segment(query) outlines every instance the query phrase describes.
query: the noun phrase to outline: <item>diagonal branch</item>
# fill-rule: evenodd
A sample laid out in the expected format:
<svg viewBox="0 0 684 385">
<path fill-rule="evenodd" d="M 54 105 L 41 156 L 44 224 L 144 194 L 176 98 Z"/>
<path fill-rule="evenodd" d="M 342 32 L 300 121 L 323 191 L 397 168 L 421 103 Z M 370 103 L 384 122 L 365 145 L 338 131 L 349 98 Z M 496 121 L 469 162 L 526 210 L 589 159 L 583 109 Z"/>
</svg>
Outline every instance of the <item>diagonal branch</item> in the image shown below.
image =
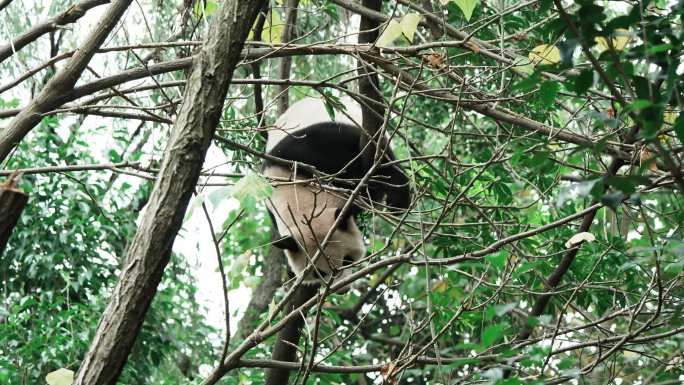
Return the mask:
<svg viewBox="0 0 684 385">
<path fill-rule="evenodd" d="M 31 101 L 9 124 L 4 130 L 0 131 L 0 162 L 4 161 L 16 145 L 40 122 L 43 113 L 55 109 L 64 103 L 64 96 L 66 92 L 71 90 L 85 69 L 96 50 L 103 42 L 116 25 L 130 4 L 132 0 L 117 0 L 112 3 L 82 46 L 72 57 L 62 70 L 57 73 L 48 83 L 38 96 Z"/>
<path fill-rule="evenodd" d="M 10 4 L 13 0 L 0 0 L 0 11 L 1 11 Z"/>
<path fill-rule="evenodd" d="M 46 34 L 52 32 L 65 25 L 73 23 L 85 15 L 88 10 L 97 6 L 105 4 L 110 2 L 110 0 L 85 0 L 71 6 L 66 10 L 59 14 L 49 19 L 43 21 L 35 25 L 30 29 L 22 33 L 13 40 L 0 46 L 0 63 L 10 57 L 16 52 L 37 39 Z M 0 3 L 0 10 L 10 2 L 12 0 Z"/>
</svg>

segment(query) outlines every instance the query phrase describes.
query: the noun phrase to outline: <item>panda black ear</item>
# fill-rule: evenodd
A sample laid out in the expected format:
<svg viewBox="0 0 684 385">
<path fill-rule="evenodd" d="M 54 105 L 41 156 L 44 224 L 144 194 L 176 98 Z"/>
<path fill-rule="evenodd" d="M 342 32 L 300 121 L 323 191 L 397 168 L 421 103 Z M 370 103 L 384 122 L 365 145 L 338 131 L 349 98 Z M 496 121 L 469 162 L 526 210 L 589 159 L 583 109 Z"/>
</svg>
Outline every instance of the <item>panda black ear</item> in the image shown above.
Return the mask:
<svg viewBox="0 0 684 385">
<path fill-rule="evenodd" d="M 299 250 L 299 246 L 296 241 L 292 236 L 285 236 L 281 238 L 272 243 L 275 247 L 293 252 L 297 252 Z"/>
<path fill-rule="evenodd" d="M 355 205 L 352 205 L 348 211 L 345 220 L 357 214 L 361 211 L 359 207 Z M 338 218 L 343 208 L 339 207 L 335 209 L 335 218 Z"/>
</svg>

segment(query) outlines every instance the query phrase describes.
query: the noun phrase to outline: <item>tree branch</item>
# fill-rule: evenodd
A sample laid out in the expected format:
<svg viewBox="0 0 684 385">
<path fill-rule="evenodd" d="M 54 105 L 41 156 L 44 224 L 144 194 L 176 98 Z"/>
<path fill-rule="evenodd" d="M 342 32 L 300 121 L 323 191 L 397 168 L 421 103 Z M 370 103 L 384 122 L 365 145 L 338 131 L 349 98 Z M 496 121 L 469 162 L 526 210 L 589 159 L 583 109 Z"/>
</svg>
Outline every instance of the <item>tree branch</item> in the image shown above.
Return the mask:
<svg viewBox="0 0 684 385">
<path fill-rule="evenodd" d="M 9 124 L 4 130 L 0 131 L 0 163 L 5 160 L 16 144 L 20 142 L 27 133 L 42 120 L 42 114 L 58 107 L 64 103 L 63 97 L 67 91 L 71 91 L 81 74 L 85 69 L 96 50 L 104 41 L 130 4 L 132 0 L 114 0 L 87 39 L 76 53 L 72 57 L 62 70 L 57 73 L 48 83 L 36 98 L 31 101 Z"/>
<path fill-rule="evenodd" d="M 297 362 L 296 354 L 301 334 L 305 321 L 305 313 L 301 312 L 294 317 L 290 319 L 280 331 L 275 342 L 271 357 L 274 361 Z M 285 310 L 288 313 L 297 309 L 314 296 L 315 296 L 318 290 L 318 285 L 301 285 L 296 290 L 294 294 L 291 298 Z M 291 368 L 273 367 L 267 371 L 265 385 L 276 385 L 287 384 Z"/>
<path fill-rule="evenodd" d="M 45 34 L 52 32 L 67 24 L 73 23 L 85 15 L 88 10 L 97 6 L 105 4 L 110 2 L 110 0 L 85 0 L 71 6 L 66 10 L 59 14 L 49 19 L 43 21 L 35 25 L 30 29 L 22 33 L 15 39 L 3 45 L 0 45 L 0 63 L 10 57 L 16 52 Z M 0 10 L 11 1 L 10 0 L 0 5 Z"/>
</svg>

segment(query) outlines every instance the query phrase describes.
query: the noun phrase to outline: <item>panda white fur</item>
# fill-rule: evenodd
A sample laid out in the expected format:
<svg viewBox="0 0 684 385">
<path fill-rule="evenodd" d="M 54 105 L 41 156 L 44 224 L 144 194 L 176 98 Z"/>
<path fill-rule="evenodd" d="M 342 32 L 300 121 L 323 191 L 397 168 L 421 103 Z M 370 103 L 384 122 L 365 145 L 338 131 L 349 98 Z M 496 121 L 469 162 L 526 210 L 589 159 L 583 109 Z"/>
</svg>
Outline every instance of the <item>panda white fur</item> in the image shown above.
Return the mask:
<svg viewBox="0 0 684 385">
<path fill-rule="evenodd" d="M 321 250 L 321 245 L 347 200 L 315 185 L 298 182 L 312 177 L 299 169 L 295 169 L 266 159 L 263 164 L 263 174 L 275 180 L 273 193 L 267 204 L 272 219 L 281 238 L 272 245 L 283 249 L 293 272 L 299 275 L 320 249 L 321 253 L 316 262 L 317 271 L 307 278 L 308 282 L 319 277 L 327 278 L 334 274 L 341 279 L 350 274 L 348 266 L 365 256 L 363 237 L 354 219 L 357 209 L 350 210 Z M 346 111 L 336 113 L 336 121 L 331 120 L 322 99 L 306 98 L 289 107 L 277 120 L 274 128 L 269 131 L 266 152 L 278 158 L 308 164 L 327 174 L 337 174 L 340 179 L 360 180 L 369 169 L 370 165 L 365 165 L 360 156 L 361 110 L 357 103 L 345 102 Z M 384 179 L 385 183 L 369 187 L 366 192 L 373 201 L 380 201 L 384 196 L 390 207 L 405 210 L 410 202 L 410 192 L 407 178 L 398 166 L 385 166 L 374 173 Z M 392 151 L 387 151 L 386 160 L 393 160 Z"/>
</svg>

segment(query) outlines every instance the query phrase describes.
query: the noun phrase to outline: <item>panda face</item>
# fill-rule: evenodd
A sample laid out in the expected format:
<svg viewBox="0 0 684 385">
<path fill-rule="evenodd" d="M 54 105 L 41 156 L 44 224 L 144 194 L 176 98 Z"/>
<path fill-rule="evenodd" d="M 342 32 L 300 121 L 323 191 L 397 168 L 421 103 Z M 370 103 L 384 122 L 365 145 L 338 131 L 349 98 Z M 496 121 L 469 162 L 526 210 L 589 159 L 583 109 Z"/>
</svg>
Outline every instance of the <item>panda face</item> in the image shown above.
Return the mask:
<svg viewBox="0 0 684 385">
<path fill-rule="evenodd" d="M 342 218 L 326 244 L 321 249 L 321 244 L 337 220 L 346 201 L 329 192 L 310 185 L 293 183 L 276 183 L 271 199 L 267 204 L 270 211 L 275 220 L 281 238 L 272 245 L 283 249 L 293 272 L 298 275 L 310 264 L 316 254 L 319 254 L 315 266 L 317 271 L 304 278 L 310 280 L 322 277 L 327 280 L 334 275 L 338 281 L 351 273 L 349 266 L 365 256 L 365 248 L 362 235 L 351 213 Z M 271 167 L 265 173 L 272 177 L 290 175 L 288 170 L 278 167 Z"/>
<path fill-rule="evenodd" d="M 350 266 L 364 256 L 365 252 L 362 235 L 353 217 L 343 218 L 341 224 L 336 228 L 326 245 L 322 248 L 315 265 L 317 272 L 310 273 L 307 279 L 313 279 L 322 278 L 326 280 L 333 276 L 338 280 L 350 275 Z M 336 220 L 336 214 L 341 209 L 337 208 L 326 208 L 315 219 L 303 213 L 298 219 L 295 213 L 292 221 L 300 219 L 298 228 L 292 229 L 291 233 L 273 244 L 277 246 L 283 248 L 289 264 L 295 274 L 300 274 L 307 266 L 315 256 L 327 234 Z M 307 221 L 312 225 L 308 229 Z"/>
</svg>

